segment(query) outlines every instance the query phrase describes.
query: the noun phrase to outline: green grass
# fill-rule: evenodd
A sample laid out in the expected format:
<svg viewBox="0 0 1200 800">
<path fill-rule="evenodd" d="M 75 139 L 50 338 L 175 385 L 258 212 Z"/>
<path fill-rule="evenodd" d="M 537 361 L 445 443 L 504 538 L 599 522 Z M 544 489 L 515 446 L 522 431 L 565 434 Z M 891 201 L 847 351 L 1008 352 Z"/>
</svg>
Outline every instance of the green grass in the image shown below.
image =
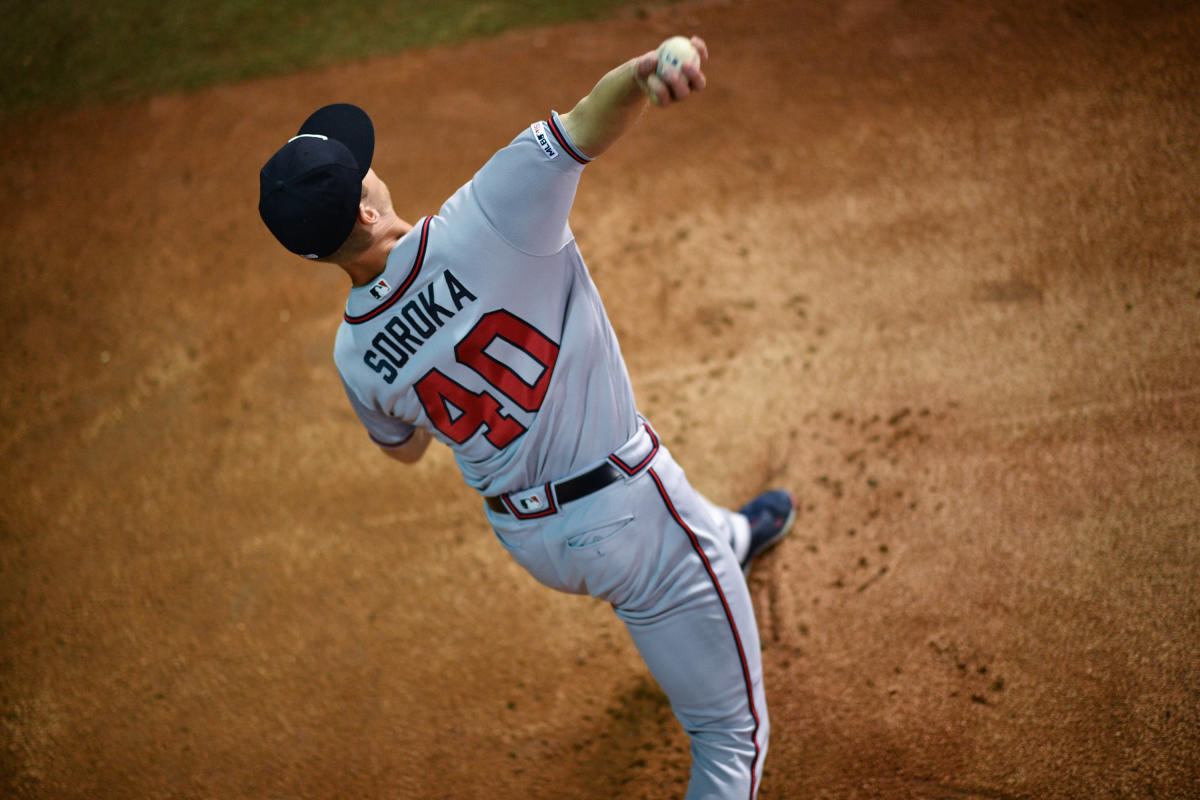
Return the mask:
<svg viewBox="0 0 1200 800">
<path fill-rule="evenodd" d="M 495 34 L 511 28 L 601 18 L 637 0 L 377 0 L 59 0 L 0 0 L 0 118 L 31 109 L 64 108 L 136 98 L 171 90 L 195 88 L 268 74 L 283 73 L 396 52 L 407 48 L 435 46 Z"/>
</svg>

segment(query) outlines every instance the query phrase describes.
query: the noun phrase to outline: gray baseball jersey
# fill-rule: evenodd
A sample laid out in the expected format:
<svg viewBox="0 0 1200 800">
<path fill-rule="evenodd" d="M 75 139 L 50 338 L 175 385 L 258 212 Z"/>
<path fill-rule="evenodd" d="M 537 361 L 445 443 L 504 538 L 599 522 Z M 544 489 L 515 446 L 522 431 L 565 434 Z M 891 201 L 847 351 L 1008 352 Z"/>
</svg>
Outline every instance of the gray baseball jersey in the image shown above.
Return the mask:
<svg viewBox="0 0 1200 800">
<path fill-rule="evenodd" d="M 392 250 L 383 273 L 372 284 L 352 289 L 336 340 L 335 359 L 351 403 L 375 443 L 386 446 L 404 443 L 418 426 L 451 447 L 467 484 L 487 495 L 515 491 L 567 475 L 611 452 L 632 436 L 638 423 L 632 389 L 616 339 L 568 225 L 568 216 L 583 167 L 590 160 L 573 146 L 555 115 L 535 123 L 497 153 L 432 216 L 422 219 Z"/>
<path fill-rule="evenodd" d="M 566 222 L 586 158 L 569 140 L 556 115 L 523 131 L 447 201 L 436 215 L 422 219 L 392 250 L 383 273 L 369 285 L 352 289 L 335 345 L 335 358 L 351 403 L 376 444 L 401 445 L 420 426 L 451 447 L 467 483 L 485 495 L 538 494 L 535 513 L 486 509 L 495 534 L 515 560 L 545 585 L 562 591 L 589 594 L 611 603 L 692 739 L 692 772 L 686 799 L 755 797 L 770 734 L 754 610 L 731 540 L 735 529 L 749 522 L 698 494 L 648 424 L 638 419 L 629 378 L 614 333 Z M 623 468 L 621 480 L 556 507 L 549 484 L 609 460 Z"/>
</svg>

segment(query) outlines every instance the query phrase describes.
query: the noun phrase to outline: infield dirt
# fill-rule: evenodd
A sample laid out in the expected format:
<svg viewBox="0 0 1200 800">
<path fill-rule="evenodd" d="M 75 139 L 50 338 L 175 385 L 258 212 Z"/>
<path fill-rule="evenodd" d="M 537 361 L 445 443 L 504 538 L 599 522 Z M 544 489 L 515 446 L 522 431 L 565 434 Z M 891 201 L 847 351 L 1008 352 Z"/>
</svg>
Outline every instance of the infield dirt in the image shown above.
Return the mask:
<svg viewBox="0 0 1200 800">
<path fill-rule="evenodd" d="M 379 133 L 375 166 L 407 220 L 430 213 L 496 149 L 551 108 L 566 109 L 608 68 L 678 32 L 708 39 L 710 87 L 691 103 L 652 115 L 585 173 L 571 221 L 620 337 L 642 407 L 700 490 L 731 506 L 774 484 L 793 487 L 804 503 L 795 533 L 760 561 L 750 581 L 760 623 L 773 732 L 760 798 L 1194 798 L 1200 796 L 1200 47 L 1200 6 L 1183 2 L 751 1 L 652 7 L 608 22 L 513 33 L 470 45 L 8 124 L 0 137 L 0 303 L 5 333 L 0 349 L 0 794 L 24 798 L 660 798 L 681 796 L 688 769 L 687 740 L 609 608 L 539 587 L 498 546 L 445 448 L 407 469 L 377 454 L 345 403 L 330 354 L 348 283 L 340 270 L 288 257 L 256 216 L 257 169 L 313 107 L 345 99 L 369 110 Z"/>
</svg>

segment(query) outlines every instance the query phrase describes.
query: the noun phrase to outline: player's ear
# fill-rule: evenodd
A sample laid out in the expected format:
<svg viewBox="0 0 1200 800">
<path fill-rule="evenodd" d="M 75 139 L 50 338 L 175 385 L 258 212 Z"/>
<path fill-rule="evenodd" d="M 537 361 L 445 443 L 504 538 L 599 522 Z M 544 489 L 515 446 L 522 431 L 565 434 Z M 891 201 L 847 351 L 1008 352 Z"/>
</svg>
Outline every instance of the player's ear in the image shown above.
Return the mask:
<svg viewBox="0 0 1200 800">
<path fill-rule="evenodd" d="M 381 216 L 379 211 L 372 205 L 370 205 L 365 201 L 359 205 L 358 223 L 368 226 L 373 225 Z"/>
</svg>

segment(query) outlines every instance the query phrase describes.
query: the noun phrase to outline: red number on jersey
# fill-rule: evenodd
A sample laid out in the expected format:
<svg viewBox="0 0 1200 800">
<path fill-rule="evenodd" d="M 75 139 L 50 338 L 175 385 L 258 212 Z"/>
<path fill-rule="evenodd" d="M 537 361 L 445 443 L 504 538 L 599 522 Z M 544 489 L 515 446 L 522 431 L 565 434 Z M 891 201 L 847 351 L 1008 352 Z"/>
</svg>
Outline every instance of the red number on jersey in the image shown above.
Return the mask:
<svg viewBox="0 0 1200 800">
<path fill-rule="evenodd" d="M 504 310 L 487 313 L 455 347 L 456 359 L 473 370 L 526 411 L 537 412 L 545 398 L 559 350 L 558 345 L 521 319 Z M 414 386 L 428 416 L 435 427 L 454 442 L 462 444 L 484 426 L 488 429 L 485 438 L 498 449 L 502 449 L 527 430 L 517 420 L 501 413 L 499 401 L 487 392 L 475 393 L 434 368 Z M 539 370 L 537 379 L 531 384 L 511 367 L 485 351 L 496 339 L 501 339 L 536 363 Z"/>
<path fill-rule="evenodd" d="M 522 408 L 531 412 L 538 410 L 544 399 L 558 354 L 558 346 L 534 328 L 504 309 L 485 314 L 454 350 L 460 362 L 470 367 Z M 531 385 L 510 367 L 484 351 L 497 338 L 504 340 L 536 361 L 540 368 L 539 378 Z"/>
<path fill-rule="evenodd" d="M 482 426 L 488 427 L 486 439 L 499 449 L 504 448 L 526 430 L 517 420 L 500 414 L 500 403 L 487 393 L 475 394 L 435 369 L 419 380 L 415 387 L 428 416 L 436 428 L 456 443 L 462 444 Z"/>
</svg>

